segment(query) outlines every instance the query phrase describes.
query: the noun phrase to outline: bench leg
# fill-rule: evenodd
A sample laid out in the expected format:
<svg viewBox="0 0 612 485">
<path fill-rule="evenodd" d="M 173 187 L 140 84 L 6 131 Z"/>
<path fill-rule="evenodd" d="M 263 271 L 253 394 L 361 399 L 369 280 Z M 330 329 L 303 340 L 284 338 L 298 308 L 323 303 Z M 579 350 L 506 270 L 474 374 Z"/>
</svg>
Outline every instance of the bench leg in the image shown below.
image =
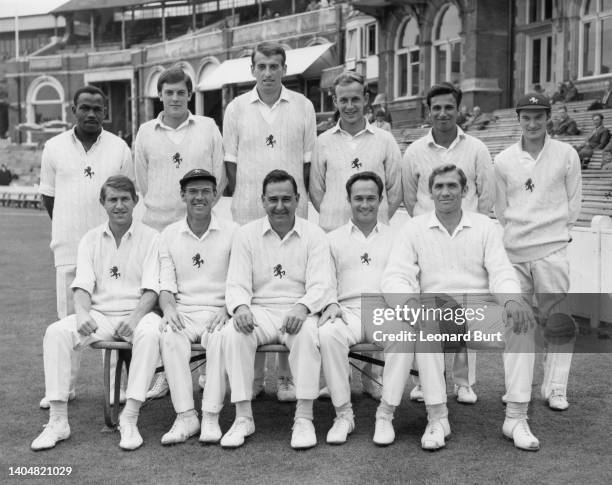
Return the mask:
<svg viewBox="0 0 612 485">
<path fill-rule="evenodd" d="M 112 429 L 116 426 L 116 422 L 114 422 L 111 414 L 110 397 L 110 364 L 112 352 L 112 349 L 104 349 L 104 365 L 103 374 L 104 386 L 103 390 L 104 400 L 104 418 L 106 425 L 108 429 Z"/>
<path fill-rule="evenodd" d="M 124 362 L 128 372 L 131 359 L 131 350 L 118 350 L 115 372 L 115 383 L 113 391 L 114 397 L 114 406 L 110 405 L 110 372 L 112 349 L 106 349 L 104 352 L 104 415 L 105 423 L 108 429 L 114 429 L 118 424 L 120 405 L 121 378 Z"/>
</svg>

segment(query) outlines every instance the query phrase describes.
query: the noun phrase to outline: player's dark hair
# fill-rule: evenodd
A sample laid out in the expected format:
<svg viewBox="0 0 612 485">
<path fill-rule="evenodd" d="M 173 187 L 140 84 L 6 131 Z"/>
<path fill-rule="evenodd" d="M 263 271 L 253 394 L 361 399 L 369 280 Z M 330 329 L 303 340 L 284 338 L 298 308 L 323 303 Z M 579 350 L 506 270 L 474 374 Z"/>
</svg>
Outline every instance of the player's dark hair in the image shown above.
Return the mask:
<svg viewBox="0 0 612 485">
<path fill-rule="evenodd" d="M 78 103 L 78 99 L 81 94 L 85 94 L 100 95 L 102 98 L 105 105 L 106 103 L 106 97 L 103 91 L 99 88 L 95 86 L 91 85 L 86 85 L 77 89 L 77 90 L 74 94 L 73 99 L 73 103 L 76 107 Z"/>
<path fill-rule="evenodd" d="M 344 71 L 335 78 L 333 82 L 333 92 L 335 96 L 336 91 L 336 87 L 339 85 L 343 86 L 355 83 L 361 84 L 363 87 L 363 94 L 368 93 L 368 86 L 366 81 L 363 75 L 359 73 L 352 71 Z"/>
<path fill-rule="evenodd" d="M 430 175 L 428 183 L 429 187 L 429 190 L 431 193 L 435 178 L 439 175 L 452 172 L 456 172 L 459 176 L 462 191 L 467 187 L 467 178 L 463 170 L 454 164 L 447 164 L 438 167 L 434 169 Z"/>
<path fill-rule="evenodd" d="M 256 45 L 251 55 L 251 63 L 254 67 L 256 53 L 258 52 L 262 54 L 267 57 L 277 55 L 281 56 L 282 61 L 282 65 L 285 66 L 286 62 L 286 54 L 285 50 L 281 44 L 273 42 L 263 42 Z"/>
<path fill-rule="evenodd" d="M 263 181 L 263 189 L 262 194 L 265 195 L 267 185 L 274 183 L 279 183 L 289 181 L 292 185 L 295 193 L 297 196 L 298 192 L 297 184 L 293 176 L 283 170 L 277 169 L 268 173 L 265 177 Z"/>
<path fill-rule="evenodd" d="M 462 90 L 450 83 L 446 82 L 442 82 L 432 86 L 427 93 L 426 98 L 427 106 L 431 109 L 431 99 L 436 96 L 447 94 L 452 94 L 455 99 L 457 108 L 459 107 L 461 102 L 462 96 Z"/>
<path fill-rule="evenodd" d="M 162 72 L 159 77 L 157 83 L 157 91 L 161 94 L 164 83 L 172 84 L 176 83 L 185 82 L 189 94 L 191 94 L 193 90 L 193 85 L 192 81 L 190 77 L 182 68 L 178 67 L 172 67 Z"/>
<path fill-rule="evenodd" d="M 126 191 L 130 193 L 133 201 L 137 201 L 136 189 L 134 183 L 127 177 L 123 175 L 115 175 L 110 177 L 105 181 L 100 190 L 100 201 L 104 203 L 106 196 L 106 188 L 112 188 L 116 190 Z"/>
<path fill-rule="evenodd" d="M 384 185 L 379 175 L 371 171 L 365 171 L 353 174 L 347 181 L 345 186 L 348 198 L 350 199 L 351 195 L 352 186 L 358 181 L 365 180 L 363 181 L 369 180 L 374 182 L 377 186 L 378 191 L 379 199 L 382 199 Z"/>
</svg>

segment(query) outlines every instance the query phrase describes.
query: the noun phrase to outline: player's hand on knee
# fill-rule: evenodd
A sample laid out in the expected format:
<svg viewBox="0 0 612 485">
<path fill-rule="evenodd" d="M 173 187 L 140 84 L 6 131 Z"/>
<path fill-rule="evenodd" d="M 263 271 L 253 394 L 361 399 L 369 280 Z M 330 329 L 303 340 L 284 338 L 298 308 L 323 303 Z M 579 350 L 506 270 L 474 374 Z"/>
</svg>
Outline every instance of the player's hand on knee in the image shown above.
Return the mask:
<svg viewBox="0 0 612 485">
<path fill-rule="evenodd" d="M 338 304 L 334 303 L 328 305 L 320 317 L 317 323 L 317 326 L 320 327 L 329 321 L 332 321 L 336 318 L 342 318 L 342 311 Z"/>
<path fill-rule="evenodd" d="M 135 326 L 132 325 L 129 319 L 128 320 L 124 320 L 120 322 L 115 332 L 116 336 L 122 339 L 127 341 L 131 341 L 133 337 L 134 331 Z"/>
<path fill-rule="evenodd" d="M 302 304 L 298 303 L 291 309 L 283 319 L 283 323 L 281 328 L 281 332 L 285 332 L 291 335 L 297 334 L 300 330 L 309 313 L 308 309 Z"/>
<path fill-rule="evenodd" d="M 209 321 L 207 324 L 207 330 L 210 334 L 216 329 L 220 330 L 226 324 L 230 317 L 224 305 Z"/>
<path fill-rule="evenodd" d="M 526 333 L 530 329 L 534 328 L 535 324 L 535 318 L 531 309 L 525 304 L 510 300 L 504 305 L 504 313 L 507 324 L 512 323 L 514 334 Z"/>
<path fill-rule="evenodd" d="M 254 329 L 257 325 L 255 322 L 253 315 L 249 307 L 245 305 L 240 305 L 234 312 L 233 319 L 236 330 L 242 333 L 246 334 L 250 334 Z"/>
<path fill-rule="evenodd" d="M 77 323 L 77 330 L 80 335 L 85 336 L 89 336 L 90 334 L 95 333 L 98 327 L 96 323 L 88 312 L 82 314 L 76 313 Z"/>
<path fill-rule="evenodd" d="M 166 322 L 165 328 L 162 330 L 167 331 L 168 328 L 174 332 L 183 330 L 186 326 L 181 316 L 175 307 L 169 307 L 165 310 L 162 322 Z"/>
</svg>

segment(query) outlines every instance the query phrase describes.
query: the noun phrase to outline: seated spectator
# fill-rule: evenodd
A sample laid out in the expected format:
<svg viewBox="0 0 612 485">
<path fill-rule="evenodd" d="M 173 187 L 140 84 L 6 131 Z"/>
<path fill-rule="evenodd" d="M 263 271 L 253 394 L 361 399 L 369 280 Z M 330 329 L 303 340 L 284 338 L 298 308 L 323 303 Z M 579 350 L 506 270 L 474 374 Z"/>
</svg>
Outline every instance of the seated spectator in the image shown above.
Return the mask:
<svg viewBox="0 0 612 485">
<path fill-rule="evenodd" d="M 467 106 L 463 105 L 460 108 L 460 109 L 459 113 L 457 117 L 456 124 L 463 129 L 465 129 L 465 124 L 469 121 L 470 117 L 470 114 L 468 113 Z"/>
<path fill-rule="evenodd" d="M 273 18 L 273 15 L 271 10 L 270 7 L 266 7 L 266 8 L 262 17 L 262 20 L 268 20 Z"/>
<path fill-rule="evenodd" d="M 481 112 L 480 106 L 474 106 L 471 117 L 465 124 L 464 131 L 473 130 L 484 130 L 490 121 L 490 117 L 486 114 Z"/>
<path fill-rule="evenodd" d="M 391 125 L 386 121 L 385 120 L 385 113 L 383 110 L 379 109 L 376 112 L 376 119 L 374 123 L 375 126 L 381 129 L 391 132 Z"/>
<path fill-rule="evenodd" d="M 557 86 L 557 91 L 552 95 L 551 100 L 552 103 L 561 102 L 565 99 L 566 89 L 565 85 L 563 82 L 559 82 Z"/>
<path fill-rule="evenodd" d="M 564 135 L 569 135 L 573 136 L 581 134 L 575 121 L 568 115 L 566 106 L 562 105 L 557 110 L 557 121 L 553 120 L 549 123 L 547 128 L 549 135 L 556 137 Z"/>
<path fill-rule="evenodd" d="M 385 93 L 380 93 L 376 95 L 376 96 L 372 105 L 375 113 L 380 108 L 384 113 L 385 118 L 384 119 L 388 122 L 391 127 L 392 125 L 392 120 L 391 116 L 387 107 L 387 99 Z"/>
<path fill-rule="evenodd" d="M 327 120 L 320 121 L 317 125 L 317 133 L 320 133 L 325 131 L 333 127 L 336 123 L 335 119 L 334 121 L 334 116 L 330 116 Z"/>
<path fill-rule="evenodd" d="M 318 10 L 320 7 L 319 2 L 318 4 L 317 0 L 311 0 L 308 5 L 306 9 L 307 12 L 312 11 Z"/>
<path fill-rule="evenodd" d="M 12 174 L 10 170 L 8 168 L 6 164 L 2 163 L 1 167 L 0 168 L 0 186 L 9 186 L 12 180 Z"/>
<path fill-rule="evenodd" d="M 602 163 L 601 170 L 612 170 L 612 133 L 610 139 L 607 145 L 603 148 L 602 157 Z"/>
<path fill-rule="evenodd" d="M 535 92 L 544 96 L 548 96 L 545 91 L 542 87 L 540 83 L 534 85 L 534 92 Z"/>
<path fill-rule="evenodd" d="M 565 103 L 579 100 L 579 95 L 578 90 L 571 79 L 565 82 L 566 87 L 566 91 L 564 101 Z"/>
<path fill-rule="evenodd" d="M 583 169 L 587 168 L 595 149 L 603 149 L 607 146 L 610 139 L 610 134 L 608 129 L 603 124 L 603 116 L 601 113 L 597 113 L 592 116 L 594 129 L 590 133 L 585 139 L 585 141 L 582 145 L 575 147 L 579 155 Z"/>
<path fill-rule="evenodd" d="M 606 83 L 606 88 L 600 100 L 594 101 L 586 110 L 591 110 L 608 109 L 612 108 L 612 80 L 608 80 Z"/>
<path fill-rule="evenodd" d="M 373 106 L 368 105 L 365 110 L 365 116 L 369 123 L 373 123 L 377 120 L 375 120 L 374 111 L 372 107 Z"/>
</svg>

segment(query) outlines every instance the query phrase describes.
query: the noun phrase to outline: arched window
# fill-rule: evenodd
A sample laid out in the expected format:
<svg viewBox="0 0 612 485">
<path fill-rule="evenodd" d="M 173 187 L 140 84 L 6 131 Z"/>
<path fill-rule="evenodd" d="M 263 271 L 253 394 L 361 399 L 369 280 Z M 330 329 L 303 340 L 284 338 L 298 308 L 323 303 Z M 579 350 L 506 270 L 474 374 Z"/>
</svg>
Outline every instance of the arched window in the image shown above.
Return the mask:
<svg viewBox="0 0 612 485">
<path fill-rule="evenodd" d="M 59 120 L 64 121 L 65 116 L 63 108 L 64 100 L 64 92 L 62 86 L 56 79 L 49 77 L 43 77 L 31 85 L 28 97 L 28 121 L 40 124 L 45 122 Z"/>
<path fill-rule="evenodd" d="M 432 42 L 433 46 L 432 55 L 432 77 L 435 82 L 447 81 L 453 83 L 459 82 L 461 74 L 461 41 L 460 37 L 461 25 L 458 8 L 452 4 L 446 4 L 442 8 L 434 25 Z"/>
<path fill-rule="evenodd" d="M 419 27 L 415 18 L 408 18 L 400 29 L 398 29 L 398 36 L 396 42 L 396 62 L 395 66 L 396 78 L 396 97 L 416 96 L 419 92 L 420 39 L 419 32 Z"/>
<path fill-rule="evenodd" d="M 612 44 L 612 0 L 583 0 L 581 13 L 579 63 L 579 73 L 580 77 L 588 77 L 606 74 L 612 72 L 612 49 L 609 48 Z"/>
</svg>

